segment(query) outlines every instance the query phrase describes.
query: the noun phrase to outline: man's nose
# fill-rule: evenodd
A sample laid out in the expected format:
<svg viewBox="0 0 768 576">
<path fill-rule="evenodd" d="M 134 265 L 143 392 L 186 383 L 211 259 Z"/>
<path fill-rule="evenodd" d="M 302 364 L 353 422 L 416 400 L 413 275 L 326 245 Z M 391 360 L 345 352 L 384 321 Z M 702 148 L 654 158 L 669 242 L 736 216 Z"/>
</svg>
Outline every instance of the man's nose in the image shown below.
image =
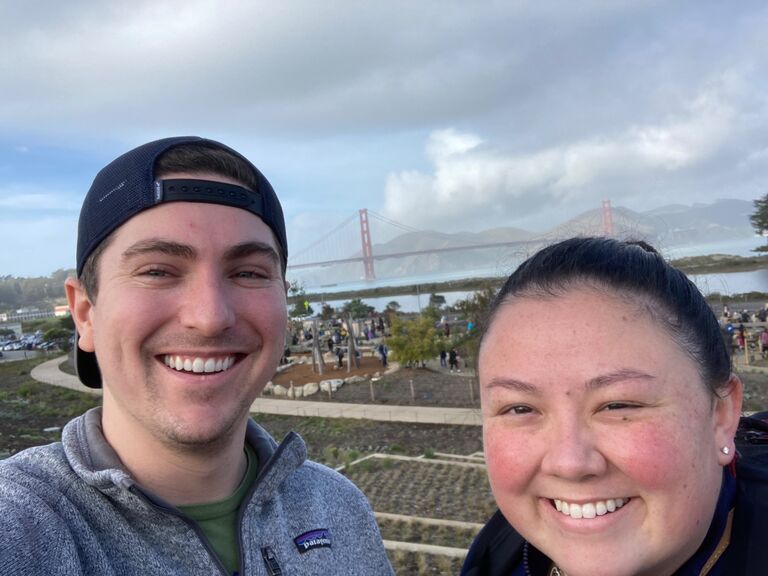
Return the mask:
<svg viewBox="0 0 768 576">
<path fill-rule="evenodd" d="M 190 279 L 184 292 L 180 310 L 180 320 L 184 326 L 193 329 L 206 336 L 216 336 L 234 325 L 235 317 L 232 301 L 232 297 L 224 279 L 212 272 L 201 272 Z"/>
<path fill-rule="evenodd" d="M 554 418 L 548 427 L 546 452 L 542 461 L 542 471 L 548 474 L 573 481 L 580 481 L 603 474 L 607 468 L 607 461 L 597 446 L 594 433 L 586 424 L 571 416 L 566 418 Z"/>
</svg>

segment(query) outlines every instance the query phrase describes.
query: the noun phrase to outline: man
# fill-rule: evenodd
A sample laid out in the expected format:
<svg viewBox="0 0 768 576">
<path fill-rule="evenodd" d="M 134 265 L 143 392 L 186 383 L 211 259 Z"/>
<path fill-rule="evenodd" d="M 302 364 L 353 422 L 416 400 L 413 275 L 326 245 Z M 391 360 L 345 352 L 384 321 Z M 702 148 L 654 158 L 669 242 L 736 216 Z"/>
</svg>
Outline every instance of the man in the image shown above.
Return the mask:
<svg viewBox="0 0 768 576">
<path fill-rule="evenodd" d="M 207 574 L 301 575 L 312 574 L 392 574 L 377 527 L 364 496 L 342 476 L 307 459 L 302 439 L 291 432 L 280 446 L 249 417 L 249 406 L 275 372 L 285 345 L 287 244 L 282 209 L 270 184 L 246 158 L 222 144 L 192 136 L 150 142 L 116 159 L 96 176 L 80 214 L 77 253 L 77 279 L 66 280 L 66 292 L 77 330 L 76 364 L 79 378 L 87 387 L 103 387 L 103 406 L 73 420 L 63 429 L 62 442 L 26 450 L 0 463 L 0 574 Z"/>
</svg>

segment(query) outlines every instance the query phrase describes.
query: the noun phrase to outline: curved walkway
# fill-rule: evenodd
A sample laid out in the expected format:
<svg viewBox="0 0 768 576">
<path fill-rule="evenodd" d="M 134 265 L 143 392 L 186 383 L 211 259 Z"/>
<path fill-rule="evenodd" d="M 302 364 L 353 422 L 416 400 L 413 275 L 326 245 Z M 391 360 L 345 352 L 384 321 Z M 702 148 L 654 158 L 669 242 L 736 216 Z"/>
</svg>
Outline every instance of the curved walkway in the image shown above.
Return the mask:
<svg viewBox="0 0 768 576">
<path fill-rule="evenodd" d="M 482 424 L 479 409 L 425 407 L 323 402 L 300 400 L 277 399 L 258 397 L 251 406 L 251 412 L 312 417 L 346 418 L 418 423 L 466 425 L 477 426 Z M 101 390 L 94 390 L 82 385 L 76 377 L 61 371 L 58 366 L 68 358 L 62 356 L 38 365 L 32 370 L 31 375 L 34 379 L 44 383 L 60 386 L 91 394 L 101 394 Z"/>
</svg>

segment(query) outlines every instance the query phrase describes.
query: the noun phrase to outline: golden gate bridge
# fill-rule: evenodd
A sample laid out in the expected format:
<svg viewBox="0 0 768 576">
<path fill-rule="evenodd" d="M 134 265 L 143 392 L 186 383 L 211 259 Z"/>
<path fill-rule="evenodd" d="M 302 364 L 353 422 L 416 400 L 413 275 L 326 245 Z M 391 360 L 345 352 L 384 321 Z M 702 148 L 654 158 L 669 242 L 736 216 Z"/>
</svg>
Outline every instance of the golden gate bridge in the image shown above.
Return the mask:
<svg viewBox="0 0 768 576">
<path fill-rule="evenodd" d="M 610 200 L 603 200 L 602 209 L 594 218 L 582 223 L 578 230 L 569 231 L 560 229 L 558 237 L 551 233 L 524 240 L 516 240 L 493 242 L 480 242 L 421 249 L 373 252 L 375 245 L 381 246 L 396 235 L 407 233 L 424 232 L 364 208 L 357 211 L 323 236 L 289 258 L 288 269 L 293 270 L 322 267 L 359 262 L 362 266 L 365 280 L 371 281 L 376 279 L 375 266 L 376 261 L 422 255 L 507 247 L 524 247 L 527 253 L 567 235 L 586 234 L 602 234 L 610 236 L 614 234 L 614 216 Z M 374 244 L 374 237 L 378 243 Z"/>
</svg>

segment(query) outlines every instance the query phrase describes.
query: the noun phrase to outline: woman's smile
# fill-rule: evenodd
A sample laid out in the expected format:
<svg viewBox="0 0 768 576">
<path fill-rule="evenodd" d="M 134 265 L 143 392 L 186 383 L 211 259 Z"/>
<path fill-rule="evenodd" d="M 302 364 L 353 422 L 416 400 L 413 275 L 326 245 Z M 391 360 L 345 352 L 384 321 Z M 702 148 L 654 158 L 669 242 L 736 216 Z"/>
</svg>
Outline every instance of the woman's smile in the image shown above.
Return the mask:
<svg viewBox="0 0 768 576">
<path fill-rule="evenodd" d="M 614 512 L 622 507 L 631 499 L 627 497 L 625 498 L 611 498 L 603 500 L 595 500 L 582 503 L 570 502 L 565 500 L 555 499 L 552 501 L 556 509 L 564 515 L 576 519 L 584 518 L 589 519 L 593 518 Z"/>
</svg>

